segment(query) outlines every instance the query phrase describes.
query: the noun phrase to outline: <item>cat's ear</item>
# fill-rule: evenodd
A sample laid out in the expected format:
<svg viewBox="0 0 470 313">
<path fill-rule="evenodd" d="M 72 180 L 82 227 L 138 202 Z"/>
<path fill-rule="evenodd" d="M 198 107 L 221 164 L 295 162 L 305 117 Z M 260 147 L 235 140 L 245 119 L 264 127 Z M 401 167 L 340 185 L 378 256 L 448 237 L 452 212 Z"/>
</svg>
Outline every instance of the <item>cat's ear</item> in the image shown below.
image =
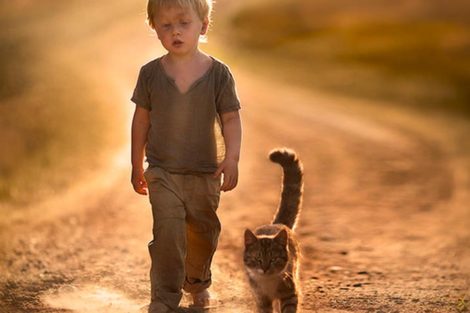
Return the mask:
<svg viewBox="0 0 470 313">
<path fill-rule="evenodd" d="M 244 236 L 245 242 L 245 246 L 251 245 L 257 242 L 258 240 L 258 239 L 254 233 L 248 229 L 246 229 L 245 232 Z"/>
<path fill-rule="evenodd" d="M 284 229 L 283 229 L 275 236 L 274 240 L 280 244 L 284 246 L 286 246 L 288 241 L 288 234 L 286 230 Z"/>
</svg>

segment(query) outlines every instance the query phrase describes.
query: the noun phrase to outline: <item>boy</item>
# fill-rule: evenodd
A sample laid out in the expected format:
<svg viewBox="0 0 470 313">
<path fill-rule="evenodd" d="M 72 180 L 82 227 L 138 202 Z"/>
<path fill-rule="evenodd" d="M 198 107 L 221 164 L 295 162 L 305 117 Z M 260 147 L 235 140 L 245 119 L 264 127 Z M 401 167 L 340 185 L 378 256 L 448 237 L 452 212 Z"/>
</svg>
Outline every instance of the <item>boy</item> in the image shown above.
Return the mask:
<svg viewBox="0 0 470 313">
<path fill-rule="evenodd" d="M 136 106 L 132 124 L 132 176 L 131 181 L 136 192 L 143 195 L 149 194 L 153 216 L 153 239 L 149 244 L 151 263 L 151 302 L 149 308 L 150 313 L 177 312 L 183 289 L 191 294 L 194 307 L 205 307 L 209 304 L 210 296 L 207 290 L 211 283 L 211 261 L 217 245 L 220 226 L 216 213 L 220 192 L 232 190 L 238 183 L 238 166 L 241 138 L 240 105 L 235 89 L 233 78 L 227 66 L 199 50 L 198 40 L 206 34 L 210 20 L 211 0 L 149 0 L 147 8 L 149 25 L 155 30 L 159 40 L 168 53 L 148 63 L 141 68 L 132 99 Z M 149 167 L 143 172 L 144 150 Z M 216 140 L 222 133 L 223 141 Z M 223 173 L 223 184 L 220 178 Z"/>
</svg>

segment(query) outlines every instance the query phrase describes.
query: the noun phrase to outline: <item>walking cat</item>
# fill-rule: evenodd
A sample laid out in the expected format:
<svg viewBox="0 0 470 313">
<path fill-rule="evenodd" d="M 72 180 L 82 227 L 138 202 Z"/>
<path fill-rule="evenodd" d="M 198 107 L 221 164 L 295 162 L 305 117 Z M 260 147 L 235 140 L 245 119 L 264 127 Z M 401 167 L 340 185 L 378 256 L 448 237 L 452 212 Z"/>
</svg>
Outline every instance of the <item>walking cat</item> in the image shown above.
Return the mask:
<svg viewBox="0 0 470 313">
<path fill-rule="evenodd" d="M 256 300 L 257 308 L 259 313 L 271 313 L 276 306 L 282 313 L 291 313 L 298 312 L 300 289 L 298 278 L 298 274 L 300 251 L 298 242 L 295 237 L 293 232 L 300 210 L 303 188 L 303 172 L 302 165 L 295 152 L 284 148 L 273 150 L 269 156 L 270 160 L 281 165 L 283 169 L 283 179 L 281 199 L 279 207 L 271 224 L 258 227 L 254 232 L 247 229 L 245 235 L 244 263 L 249 282 Z"/>
</svg>

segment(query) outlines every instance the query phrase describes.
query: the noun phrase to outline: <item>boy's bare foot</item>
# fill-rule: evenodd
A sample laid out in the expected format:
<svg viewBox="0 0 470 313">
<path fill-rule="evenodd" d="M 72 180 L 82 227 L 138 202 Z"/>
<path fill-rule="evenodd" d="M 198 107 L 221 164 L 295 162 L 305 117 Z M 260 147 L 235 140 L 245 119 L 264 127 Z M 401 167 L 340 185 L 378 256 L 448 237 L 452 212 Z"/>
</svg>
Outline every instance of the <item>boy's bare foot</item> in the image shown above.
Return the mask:
<svg viewBox="0 0 470 313">
<path fill-rule="evenodd" d="M 192 293 L 191 295 L 193 300 L 193 304 L 191 307 L 197 308 L 201 308 L 205 309 L 210 308 L 215 306 L 216 300 L 212 298 L 208 290 L 206 289 L 198 293 Z"/>
<path fill-rule="evenodd" d="M 139 313 L 190 313 L 196 313 L 195 311 L 190 309 L 190 308 L 179 307 L 176 309 L 172 309 L 168 307 L 162 303 L 158 303 L 154 302 L 149 305 L 142 307 Z"/>
<path fill-rule="evenodd" d="M 149 306 L 148 307 L 148 313 L 171 313 L 174 311 L 172 310 L 164 304 L 163 303 L 151 302 Z"/>
</svg>

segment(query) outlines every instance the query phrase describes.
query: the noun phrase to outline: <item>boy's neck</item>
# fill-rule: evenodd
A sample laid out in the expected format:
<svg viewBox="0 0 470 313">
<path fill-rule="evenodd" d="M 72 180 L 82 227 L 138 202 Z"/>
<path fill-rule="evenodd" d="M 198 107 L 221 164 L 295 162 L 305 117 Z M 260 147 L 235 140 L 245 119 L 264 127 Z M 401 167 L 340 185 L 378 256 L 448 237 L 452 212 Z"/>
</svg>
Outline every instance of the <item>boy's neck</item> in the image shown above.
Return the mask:
<svg viewBox="0 0 470 313">
<path fill-rule="evenodd" d="M 198 49 L 196 49 L 191 53 L 183 55 L 179 55 L 171 54 L 169 53 L 164 56 L 164 58 L 167 64 L 170 64 L 174 66 L 182 65 L 183 66 L 189 63 L 200 60 L 207 57 L 207 55 Z"/>
</svg>

